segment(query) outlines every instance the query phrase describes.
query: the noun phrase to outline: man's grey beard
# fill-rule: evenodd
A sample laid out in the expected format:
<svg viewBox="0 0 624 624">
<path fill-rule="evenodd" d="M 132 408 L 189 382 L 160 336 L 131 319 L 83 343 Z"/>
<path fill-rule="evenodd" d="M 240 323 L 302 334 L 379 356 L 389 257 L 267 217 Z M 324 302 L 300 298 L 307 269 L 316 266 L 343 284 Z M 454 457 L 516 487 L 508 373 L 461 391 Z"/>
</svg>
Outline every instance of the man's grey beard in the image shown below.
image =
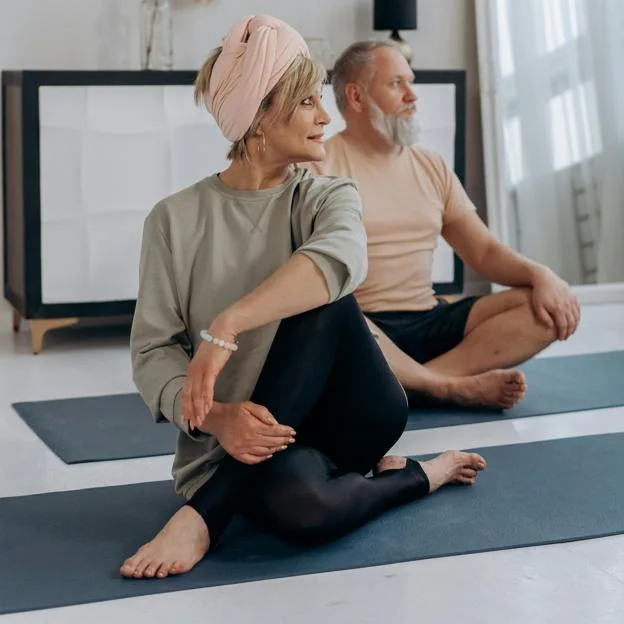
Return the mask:
<svg viewBox="0 0 624 624">
<path fill-rule="evenodd" d="M 419 138 L 421 127 L 413 104 L 402 107 L 397 113 L 385 114 L 369 97 L 369 103 L 371 110 L 371 122 L 376 131 L 389 142 L 401 146 L 410 146 L 416 144 Z M 402 118 L 397 115 L 406 110 L 412 110 L 414 111 L 408 118 Z"/>
</svg>

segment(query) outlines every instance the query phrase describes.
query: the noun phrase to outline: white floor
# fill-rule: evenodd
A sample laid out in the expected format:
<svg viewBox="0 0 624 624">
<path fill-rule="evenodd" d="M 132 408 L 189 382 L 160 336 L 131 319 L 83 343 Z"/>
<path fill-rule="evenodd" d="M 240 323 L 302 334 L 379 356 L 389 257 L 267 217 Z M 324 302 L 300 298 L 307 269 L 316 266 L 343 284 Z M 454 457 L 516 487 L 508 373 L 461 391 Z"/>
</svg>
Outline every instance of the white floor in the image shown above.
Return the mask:
<svg viewBox="0 0 624 624">
<path fill-rule="evenodd" d="M 0 624 L 45 622 L 51 624 L 88 622 L 221 623 L 348 623 L 411 622 L 505 624 L 564 622 L 568 624 L 624 623 L 624 535 L 597 540 L 440 559 L 158 595 L 0 617 Z M 168 479 L 171 457 L 165 457 L 67 466 L 46 448 L 12 410 L 10 402 L 134 391 L 131 379 L 125 328 L 62 330 L 47 336 L 40 356 L 31 356 L 28 332 L 12 335 L 7 311 L 0 309 L 0 497 L 96 486 Z M 468 448 L 618 431 L 624 431 L 624 407 L 602 410 L 406 433 L 394 450 L 406 454 L 434 452 L 450 448 Z M 554 345 L 545 356 L 624 349 L 624 305 L 598 305 L 585 309 L 581 328 L 568 343 Z M 3 568 L 0 559 L 0 578 L 11 571 Z M 621 475 L 604 475 L 608 478 L 621 479 Z"/>
</svg>

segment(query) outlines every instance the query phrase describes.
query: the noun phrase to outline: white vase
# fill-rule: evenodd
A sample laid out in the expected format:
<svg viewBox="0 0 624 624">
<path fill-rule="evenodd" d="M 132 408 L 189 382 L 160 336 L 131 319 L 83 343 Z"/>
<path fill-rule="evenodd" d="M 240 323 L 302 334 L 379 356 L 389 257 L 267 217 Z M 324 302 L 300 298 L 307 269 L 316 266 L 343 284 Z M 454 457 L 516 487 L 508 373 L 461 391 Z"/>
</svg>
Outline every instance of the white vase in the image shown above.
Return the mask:
<svg viewBox="0 0 624 624">
<path fill-rule="evenodd" d="M 141 34 L 140 38 L 141 52 L 141 68 L 145 70 L 171 70 L 173 66 L 173 29 L 171 7 L 169 0 L 141 0 L 140 9 L 140 24 Z"/>
</svg>

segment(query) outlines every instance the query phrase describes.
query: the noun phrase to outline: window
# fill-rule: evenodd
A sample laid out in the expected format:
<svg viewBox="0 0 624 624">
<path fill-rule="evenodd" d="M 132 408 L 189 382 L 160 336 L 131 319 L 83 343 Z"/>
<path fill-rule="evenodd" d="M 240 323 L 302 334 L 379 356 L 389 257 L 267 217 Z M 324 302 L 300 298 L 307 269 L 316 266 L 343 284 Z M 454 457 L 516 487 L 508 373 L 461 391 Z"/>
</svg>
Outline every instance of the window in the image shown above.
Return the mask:
<svg viewBox="0 0 624 624">
<path fill-rule="evenodd" d="M 498 47 L 500 68 L 501 74 L 503 78 L 511 75 L 514 71 L 514 66 L 512 46 L 511 31 L 509 24 L 509 11 L 508 0 L 498 0 L 496 13 L 497 17 L 497 29 L 499 41 Z"/>
<path fill-rule="evenodd" d="M 521 132 L 521 123 L 518 116 L 505 120 L 504 127 L 504 139 L 506 150 L 507 173 L 511 186 L 517 186 L 522 180 L 524 176 L 522 151 Z"/>
<path fill-rule="evenodd" d="M 550 99 L 549 103 L 551 124 L 551 139 L 555 170 L 560 170 L 571 166 L 602 151 L 602 144 L 597 121 L 597 116 L 595 90 L 593 83 L 587 82 L 573 89 L 569 89 Z"/>
<path fill-rule="evenodd" d="M 550 53 L 560 48 L 570 41 L 579 37 L 580 33 L 579 22 L 577 8 L 577 0 L 538 0 L 543 10 L 544 26 L 544 38 L 545 52 Z"/>
</svg>

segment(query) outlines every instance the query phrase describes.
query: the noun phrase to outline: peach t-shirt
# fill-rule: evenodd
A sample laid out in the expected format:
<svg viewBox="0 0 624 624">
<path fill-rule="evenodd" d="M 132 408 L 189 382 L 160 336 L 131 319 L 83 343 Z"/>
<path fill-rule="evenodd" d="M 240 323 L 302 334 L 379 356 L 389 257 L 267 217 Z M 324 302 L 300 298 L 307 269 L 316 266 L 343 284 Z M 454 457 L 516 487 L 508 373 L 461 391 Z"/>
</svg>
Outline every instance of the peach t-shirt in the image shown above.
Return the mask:
<svg viewBox="0 0 624 624">
<path fill-rule="evenodd" d="M 304 166 L 319 174 L 347 177 L 355 181 L 362 199 L 368 244 L 369 269 L 367 278 L 354 294 L 365 312 L 389 311 L 412 311 L 432 309 L 436 304 L 432 282 L 432 259 L 442 227 L 475 209 L 457 177 L 438 154 L 416 146 L 403 149 L 399 156 L 389 161 L 375 159 L 362 153 L 362 149 L 342 132 L 325 142 L 326 158 L 322 163 L 309 163 Z"/>
</svg>

